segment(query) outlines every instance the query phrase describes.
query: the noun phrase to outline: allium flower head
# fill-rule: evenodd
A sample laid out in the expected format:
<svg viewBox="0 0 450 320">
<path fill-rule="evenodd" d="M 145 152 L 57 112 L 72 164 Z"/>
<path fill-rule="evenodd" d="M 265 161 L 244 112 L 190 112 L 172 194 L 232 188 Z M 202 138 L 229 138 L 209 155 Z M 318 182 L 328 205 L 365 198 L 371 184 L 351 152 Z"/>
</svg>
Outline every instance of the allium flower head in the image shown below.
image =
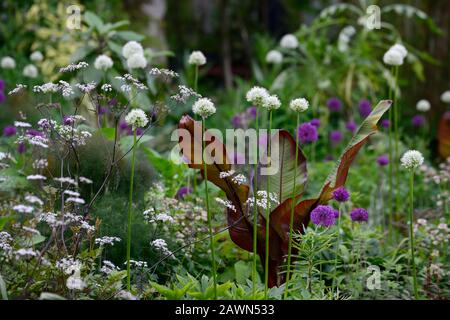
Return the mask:
<svg viewBox="0 0 450 320">
<path fill-rule="evenodd" d="M 356 123 L 352 120 L 349 120 L 346 124 L 346 130 L 347 128 L 350 132 L 354 133 L 356 131 L 357 127 Z"/>
<path fill-rule="evenodd" d="M 316 127 L 316 128 L 320 127 L 321 122 L 320 119 L 315 118 L 311 120 L 310 123 L 312 125 Z"/>
<path fill-rule="evenodd" d="M 251 103 L 258 107 L 262 107 L 264 104 L 266 100 L 269 95 L 268 91 L 264 88 L 256 86 L 255 86 L 249 90 L 246 94 L 246 100 Z"/>
<path fill-rule="evenodd" d="M 309 106 L 309 103 L 307 99 L 303 98 L 298 98 L 291 100 L 291 101 L 289 105 L 290 109 L 291 109 L 296 112 L 303 112 L 307 110 Z"/>
<path fill-rule="evenodd" d="M 423 112 L 429 111 L 431 107 L 431 105 L 429 101 L 425 99 L 424 99 L 417 101 L 416 108 L 417 110 Z"/>
<path fill-rule="evenodd" d="M 5 88 L 5 81 L 2 79 L 0 79 L 0 91 L 3 91 Z"/>
<path fill-rule="evenodd" d="M 216 109 L 212 101 L 208 98 L 199 98 L 194 104 L 192 108 L 193 113 L 198 115 L 205 119 L 217 112 L 216 111 Z"/>
<path fill-rule="evenodd" d="M 4 102 L 6 100 L 6 96 L 4 92 L 2 91 L 0 91 L 0 104 Z"/>
<path fill-rule="evenodd" d="M 384 128 L 389 128 L 390 124 L 390 120 L 388 119 L 383 119 L 381 122 L 381 126 Z"/>
<path fill-rule="evenodd" d="M 441 96 L 441 101 L 445 103 L 450 103 L 450 90 L 443 92 Z"/>
<path fill-rule="evenodd" d="M 44 58 L 43 54 L 39 51 L 34 51 L 30 56 L 30 60 L 34 62 L 39 62 L 43 60 Z"/>
<path fill-rule="evenodd" d="M 370 101 L 366 99 L 362 99 L 359 103 L 359 110 L 361 117 L 365 118 L 370 114 L 372 110 Z"/>
<path fill-rule="evenodd" d="M 147 61 L 143 54 L 135 53 L 136 54 L 132 54 L 127 60 L 127 67 L 130 69 L 144 69 L 147 65 Z"/>
<path fill-rule="evenodd" d="M 266 58 L 266 62 L 270 64 L 278 64 L 282 63 L 283 59 L 283 57 L 282 53 L 277 50 L 271 50 L 267 53 Z"/>
<path fill-rule="evenodd" d="M 274 95 L 269 95 L 265 100 L 263 106 L 265 108 L 268 110 L 275 110 L 280 108 L 281 104 L 280 100 L 279 100 L 278 96 Z"/>
<path fill-rule="evenodd" d="M 24 67 L 23 71 L 23 75 L 26 77 L 31 78 L 36 78 L 38 75 L 38 69 L 32 64 L 28 64 L 28 65 Z"/>
<path fill-rule="evenodd" d="M 257 110 L 258 109 L 254 106 L 247 108 L 246 112 L 250 117 L 254 119 L 255 117 L 256 119 Z"/>
<path fill-rule="evenodd" d="M 317 141 L 318 137 L 318 135 L 317 128 L 310 123 L 302 123 L 297 129 L 297 136 L 300 142 L 304 144 L 305 143 L 309 143 Z"/>
<path fill-rule="evenodd" d="M 377 159 L 377 163 L 381 166 L 385 166 L 389 164 L 389 157 L 386 155 L 380 155 Z"/>
<path fill-rule="evenodd" d="M 3 135 L 7 137 L 9 137 L 15 135 L 17 132 L 17 130 L 15 126 L 9 125 L 7 126 L 3 129 Z"/>
<path fill-rule="evenodd" d="M 330 139 L 333 143 L 337 143 L 341 141 L 342 141 L 343 137 L 342 133 L 341 132 L 337 130 L 332 130 L 334 131 L 331 131 L 330 135 Z"/>
<path fill-rule="evenodd" d="M 280 41 L 280 46 L 283 48 L 289 49 L 293 49 L 297 48 L 299 44 L 296 36 L 292 34 L 287 34 L 283 36 Z"/>
<path fill-rule="evenodd" d="M 138 54 L 143 55 L 144 51 L 142 45 L 139 43 L 135 41 L 129 41 L 123 46 L 122 51 L 122 55 L 127 59 L 128 59 L 134 54 Z"/>
<path fill-rule="evenodd" d="M 404 45 L 400 44 L 396 44 L 394 45 L 389 49 L 397 51 L 401 54 L 403 58 L 407 58 L 406 57 L 408 54 L 408 52 Z"/>
<path fill-rule="evenodd" d="M 383 62 L 388 65 L 394 66 L 398 66 L 402 65 L 405 57 L 404 52 L 400 50 L 399 50 L 392 47 L 384 54 L 383 58 Z"/>
<path fill-rule="evenodd" d="M 336 189 L 335 189 L 332 194 L 334 200 L 335 200 L 339 202 L 345 202 L 349 200 L 350 196 L 349 192 L 344 188 L 346 187 L 340 187 Z"/>
<path fill-rule="evenodd" d="M 340 99 L 336 97 L 333 97 L 327 100 L 327 105 L 330 111 L 335 112 L 339 112 L 342 108 L 342 103 Z"/>
<path fill-rule="evenodd" d="M 196 65 L 198 66 L 205 65 L 207 61 L 205 55 L 200 51 L 193 51 L 190 55 L 188 61 L 189 64 L 192 65 Z"/>
<path fill-rule="evenodd" d="M 1 59 L 0 64 L 1 68 L 6 69 L 14 69 L 16 67 L 16 63 L 14 59 L 8 56 L 6 56 Z"/>
<path fill-rule="evenodd" d="M 178 199 L 182 199 L 183 198 L 188 194 L 189 194 L 193 192 L 193 189 L 189 187 L 185 186 L 183 187 L 181 187 L 177 192 L 175 197 Z"/>
<path fill-rule="evenodd" d="M 411 120 L 413 127 L 417 128 L 421 127 L 425 124 L 426 120 L 424 116 L 422 115 L 415 115 Z"/>
<path fill-rule="evenodd" d="M 351 211 L 350 216 L 351 220 L 355 222 L 367 222 L 368 220 L 368 213 L 366 209 L 362 208 L 355 208 Z"/>
<path fill-rule="evenodd" d="M 147 115 L 145 113 L 142 109 L 133 109 L 125 116 L 125 120 L 127 124 L 133 127 L 133 129 L 145 127 L 147 125 L 148 121 Z"/>
<path fill-rule="evenodd" d="M 406 152 L 405 152 L 401 159 L 401 165 L 405 168 L 409 170 L 413 170 L 419 167 L 423 164 L 424 160 L 423 156 L 419 151 L 415 150 L 410 150 Z"/>
<path fill-rule="evenodd" d="M 109 69 L 113 66 L 113 62 L 111 58 L 108 56 L 103 54 L 101 55 L 100 55 L 95 59 L 94 66 L 96 69 L 105 71 Z"/>
<path fill-rule="evenodd" d="M 328 227 L 334 224 L 336 218 L 335 217 L 334 209 L 330 206 L 326 205 L 318 205 L 311 213 L 311 220 L 314 224 L 323 226 Z"/>
</svg>

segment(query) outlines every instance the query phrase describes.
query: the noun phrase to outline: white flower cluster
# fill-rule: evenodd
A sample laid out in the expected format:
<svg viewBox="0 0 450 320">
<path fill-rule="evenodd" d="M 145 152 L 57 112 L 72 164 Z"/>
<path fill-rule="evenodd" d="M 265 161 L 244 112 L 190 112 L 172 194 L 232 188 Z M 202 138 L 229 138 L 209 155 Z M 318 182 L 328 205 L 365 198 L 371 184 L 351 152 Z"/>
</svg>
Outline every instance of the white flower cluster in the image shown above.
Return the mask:
<svg viewBox="0 0 450 320">
<path fill-rule="evenodd" d="M 279 109 L 281 105 L 281 103 L 277 95 L 270 95 L 268 96 L 267 96 L 264 102 L 263 107 L 270 111 L 273 110 Z"/>
<path fill-rule="evenodd" d="M 84 84 L 80 83 L 76 83 L 75 86 L 81 91 L 86 94 L 87 94 L 96 88 L 97 84 L 96 82 L 91 82 L 89 83 Z"/>
<path fill-rule="evenodd" d="M 43 61 L 44 57 L 42 53 L 39 51 L 34 51 L 30 56 L 30 60 L 34 62 L 39 62 Z"/>
<path fill-rule="evenodd" d="M 58 177 L 53 179 L 55 180 L 55 181 L 60 183 L 73 185 L 76 186 L 77 186 L 77 182 L 73 179 L 69 177 Z"/>
<path fill-rule="evenodd" d="M 14 69 L 16 67 L 16 63 L 14 59 L 13 58 L 9 56 L 6 56 L 1 59 L 0 64 L 1 68 L 6 69 Z"/>
<path fill-rule="evenodd" d="M 188 87 L 183 85 L 179 85 L 178 88 L 179 92 L 176 94 L 171 96 L 171 100 L 172 99 L 181 103 L 186 103 L 187 99 L 192 96 L 197 98 L 201 98 L 201 95 L 196 92 L 192 89 Z"/>
<path fill-rule="evenodd" d="M 141 44 L 135 41 L 129 41 L 123 46 L 122 50 L 122 54 L 127 60 L 127 67 L 130 69 L 134 69 L 145 68 L 147 65 L 147 61 L 145 57 L 144 56 L 144 52 L 143 48 Z"/>
<path fill-rule="evenodd" d="M 137 128 L 142 128 L 146 126 L 148 122 L 148 120 L 147 116 L 143 110 L 141 109 L 133 109 L 125 116 L 125 120 L 127 124 L 133 127 L 133 130 Z"/>
<path fill-rule="evenodd" d="M 16 260 L 17 259 L 25 258 L 25 259 L 34 257 L 38 256 L 38 253 L 34 250 L 30 248 L 20 248 L 14 252 Z"/>
<path fill-rule="evenodd" d="M 45 176 L 38 174 L 34 175 L 29 175 L 26 177 L 28 181 L 29 180 L 46 180 L 47 178 Z"/>
<path fill-rule="evenodd" d="M 46 159 L 37 159 L 33 162 L 32 167 L 35 169 L 43 169 L 47 167 L 48 167 L 48 160 Z"/>
<path fill-rule="evenodd" d="M 450 103 L 450 90 L 443 92 L 441 96 L 441 101 L 445 103 Z"/>
<path fill-rule="evenodd" d="M 93 182 L 92 180 L 82 176 L 80 176 L 79 179 L 80 182 L 83 183 L 88 184 L 92 184 Z"/>
<path fill-rule="evenodd" d="M 235 212 L 236 212 L 236 208 L 235 207 L 232 203 L 232 202 L 228 200 L 224 200 L 220 198 L 216 197 L 215 199 L 218 203 Z"/>
<path fill-rule="evenodd" d="M 105 92 L 111 92 L 112 90 L 112 85 L 110 84 L 104 84 L 101 86 L 101 90 Z"/>
<path fill-rule="evenodd" d="M 429 111 L 431 107 L 431 105 L 429 101 L 425 99 L 421 99 L 423 100 L 419 100 L 416 105 L 416 108 L 418 111 L 425 112 Z"/>
<path fill-rule="evenodd" d="M 388 65 L 394 66 L 398 66 L 402 65 L 408 53 L 407 49 L 404 46 L 400 44 L 396 44 L 390 48 L 384 55 L 383 58 L 383 62 Z"/>
<path fill-rule="evenodd" d="M 279 204 L 277 197 L 274 193 L 269 193 L 268 195 L 267 191 L 261 190 L 257 191 L 256 204 L 259 208 L 267 209 L 268 206 L 271 207 L 271 203 L 273 203 L 277 205 Z M 249 207 L 253 207 L 254 203 L 254 197 L 252 197 L 247 199 L 246 203 Z"/>
<path fill-rule="evenodd" d="M 36 66 L 32 64 L 29 64 L 25 66 L 23 70 L 23 75 L 26 77 L 31 78 L 35 78 L 37 77 L 39 73 L 37 68 Z"/>
<path fill-rule="evenodd" d="M 246 94 L 246 100 L 251 103 L 252 103 L 256 106 L 260 107 L 264 106 L 266 100 L 269 96 L 267 89 L 261 87 L 255 86 L 254 85 Z"/>
<path fill-rule="evenodd" d="M 231 170 L 229 171 L 220 172 L 219 174 L 219 177 L 222 179 L 229 177 L 235 174 L 235 171 L 233 170 Z"/>
<path fill-rule="evenodd" d="M 247 182 L 247 181 L 246 177 L 242 174 L 239 174 L 233 177 L 232 178 L 232 182 L 237 183 L 235 184 L 240 185 Z"/>
<path fill-rule="evenodd" d="M 151 242 L 151 245 L 161 252 L 164 256 L 170 256 L 174 258 L 175 258 L 170 250 L 168 249 L 166 241 L 163 239 L 156 239 Z"/>
<path fill-rule="evenodd" d="M 33 91 L 36 93 L 45 93 L 43 94 L 50 93 L 55 93 L 59 91 L 59 85 L 51 82 L 48 83 L 45 83 L 41 85 L 37 85 L 33 87 Z"/>
<path fill-rule="evenodd" d="M 101 55 L 100 55 L 96 58 L 94 63 L 94 67 L 99 70 L 105 71 L 109 69 L 113 66 L 113 60 L 108 56 L 103 54 Z"/>
<path fill-rule="evenodd" d="M 20 128 L 30 128 L 31 126 L 31 124 L 27 122 L 19 121 L 15 121 L 14 124 L 15 127 Z"/>
<path fill-rule="evenodd" d="M 280 41 L 280 45 L 282 48 L 289 49 L 293 49 L 297 48 L 299 44 L 296 36 L 292 34 L 287 34 L 283 36 Z"/>
<path fill-rule="evenodd" d="M 62 96 L 65 98 L 70 98 L 74 93 L 74 91 L 70 84 L 65 81 L 61 80 L 59 82 L 59 88 L 61 91 Z"/>
<path fill-rule="evenodd" d="M 109 274 L 114 271 L 118 270 L 120 269 L 111 262 L 112 261 L 107 260 L 103 260 L 103 265 L 100 271 L 108 275 Z"/>
<path fill-rule="evenodd" d="M 77 197 L 70 197 L 66 199 L 65 202 L 68 203 L 85 204 L 85 200 L 81 198 Z"/>
<path fill-rule="evenodd" d="M 132 87 L 134 87 L 139 90 L 148 90 L 147 86 L 129 74 L 125 74 L 124 76 L 117 76 L 114 78 L 118 80 L 122 83 L 121 88 L 122 92 L 130 92 Z"/>
<path fill-rule="evenodd" d="M 14 210 L 21 213 L 30 213 L 34 211 L 34 207 L 21 204 L 13 206 L 13 210 Z"/>
<path fill-rule="evenodd" d="M 75 128 L 71 125 L 61 125 L 57 124 L 54 129 L 58 132 L 59 137 L 64 140 L 68 143 L 71 143 L 76 146 L 81 146 L 86 144 L 86 140 L 90 138 L 93 135 L 89 132 L 84 130 L 80 130 L 77 128 Z"/>
<path fill-rule="evenodd" d="M 97 238 L 94 240 L 95 244 L 102 246 L 109 245 L 113 246 L 115 243 L 116 242 L 120 242 L 121 240 L 120 238 L 112 236 L 103 236 L 105 237 Z"/>
<path fill-rule="evenodd" d="M 61 68 L 60 68 L 59 72 L 62 73 L 71 72 L 82 69 L 86 68 L 90 65 L 89 64 L 83 61 L 80 62 L 75 64 L 69 64 L 68 66 Z"/>
<path fill-rule="evenodd" d="M 148 268 L 148 266 L 147 262 L 143 261 L 138 261 L 130 259 L 130 266 L 133 266 L 137 268 Z M 127 262 L 123 263 L 126 264 L 127 264 Z"/>
<path fill-rule="evenodd" d="M 202 52 L 200 51 L 193 51 L 190 55 L 188 61 L 189 64 L 194 65 L 200 66 L 206 64 L 206 58 Z"/>
<path fill-rule="evenodd" d="M 266 62 L 270 64 L 281 64 L 283 61 L 283 56 L 281 52 L 277 50 L 271 50 L 267 53 L 266 58 Z"/>
<path fill-rule="evenodd" d="M 80 193 L 75 191 L 69 190 L 65 190 L 63 193 L 73 197 L 80 197 Z"/>
<path fill-rule="evenodd" d="M 12 251 L 12 248 L 11 243 L 13 242 L 13 238 L 12 237 L 9 233 L 5 231 L 1 231 L 0 234 L 0 250 L 5 252 L 8 257 Z"/>
<path fill-rule="evenodd" d="M 30 203 L 35 204 L 37 204 L 41 206 L 45 203 L 38 197 L 33 195 L 27 195 L 26 197 L 25 195 L 25 200 Z"/>
<path fill-rule="evenodd" d="M 343 28 L 339 35 L 338 40 L 338 49 L 340 52 L 344 52 L 348 51 L 351 38 L 355 35 L 356 31 L 356 29 L 352 26 L 345 26 L 347 27 Z"/>
<path fill-rule="evenodd" d="M 20 84 L 16 84 L 16 87 L 10 91 L 9 90 L 8 95 L 12 95 L 16 94 L 22 90 L 28 87 L 27 86 L 27 85 Z"/>
<path fill-rule="evenodd" d="M 155 76 L 161 76 L 169 78 L 175 78 L 179 77 L 179 74 L 174 71 L 168 69 L 162 68 L 152 68 L 149 73 L 150 75 Z"/>
<path fill-rule="evenodd" d="M 150 223 L 159 222 L 165 222 L 174 223 L 175 221 L 172 216 L 169 215 L 165 213 L 161 213 L 159 214 L 158 214 L 149 220 Z"/>
<path fill-rule="evenodd" d="M 291 100 L 291 101 L 289 105 L 290 109 L 291 109 L 296 112 L 303 112 L 307 110 L 309 106 L 309 103 L 307 99 L 303 98 L 298 98 Z"/>
<path fill-rule="evenodd" d="M 203 118 L 207 118 L 215 113 L 216 113 L 216 109 L 212 101 L 208 98 L 199 98 L 194 104 L 192 108 L 193 113 L 198 115 L 202 117 Z"/>
<path fill-rule="evenodd" d="M 401 165 L 405 168 L 409 170 L 413 170 L 419 167 L 423 164 L 424 160 L 423 156 L 419 151 L 415 150 L 410 150 L 406 152 L 405 152 L 401 159 Z"/>
</svg>

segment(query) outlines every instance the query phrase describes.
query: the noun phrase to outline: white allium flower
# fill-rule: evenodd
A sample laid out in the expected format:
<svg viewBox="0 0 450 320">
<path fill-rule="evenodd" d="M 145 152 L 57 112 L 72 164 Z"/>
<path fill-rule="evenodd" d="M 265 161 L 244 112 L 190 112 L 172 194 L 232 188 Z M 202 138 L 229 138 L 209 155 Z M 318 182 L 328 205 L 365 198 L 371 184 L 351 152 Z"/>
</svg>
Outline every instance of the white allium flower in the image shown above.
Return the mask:
<svg viewBox="0 0 450 320">
<path fill-rule="evenodd" d="M 135 41 L 129 41 L 123 46 L 122 51 L 122 55 L 127 59 L 131 57 L 132 55 L 137 54 L 143 55 L 144 51 L 142 45 L 139 43 Z"/>
<path fill-rule="evenodd" d="M 145 68 L 147 65 L 147 61 L 143 54 L 137 53 L 132 55 L 127 59 L 127 65 L 129 69 L 134 69 Z"/>
<path fill-rule="evenodd" d="M 252 103 L 257 106 L 263 106 L 266 100 L 269 95 L 268 91 L 264 88 L 256 86 L 253 86 L 246 94 L 246 99 L 247 101 Z"/>
<path fill-rule="evenodd" d="M 147 115 L 145 113 L 142 109 L 133 109 L 125 116 L 125 120 L 127 124 L 133 127 L 133 129 L 146 127 L 145 126 L 147 125 L 148 121 Z"/>
<path fill-rule="evenodd" d="M 23 70 L 23 74 L 25 77 L 32 78 L 36 78 L 38 75 L 38 69 L 32 64 L 28 64 L 30 65 L 25 66 Z"/>
<path fill-rule="evenodd" d="M 96 69 L 105 71 L 109 69 L 113 66 L 113 62 L 111 58 L 109 56 L 102 54 L 97 57 L 94 63 L 94 66 Z"/>
<path fill-rule="evenodd" d="M 446 92 L 442 93 L 441 97 L 441 101 L 445 103 L 450 103 L 450 90 L 447 90 L 449 91 L 444 91 Z"/>
<path fill-rule="evenodd" d="M 6 69 L 14 69 L 16 67 L 16 63 L 15 61 L 12 57 L 6 56 L 2 58 L 0 64 L 1 68 Z"/>
<path fill-rule="evenodd" d="M 43 54 L 39 51 L 34 51 L 30 56 L 30 60 L 34 62 L 39 62 L 43 60 L 44 58 Z"/>
<path fill-rule="evenodd" d="M 66 284 L 67 288 L 70 290 L 82 290 L 86 287 L 86 283 L 80 278 L 76 276 L 71 276 L 67 279 Z"/>
<path fill-rule="evenodd" d="M 278 96 L 274 95 L 270 95 L 265 99 L 263 107 L 269 110 L 275 110 L 280 108 L 281 104 L 280 100 L 279 100 Z"/>
<path fill-rule="evenodd" d="M 400 44 L 396 44 L 394 45 L 389 49 L 391 50 L 395 50 L 399 52 L 402 55 L 403 59 L 404 57 L 405 59 L 408 54 L 408 52 L 404 45 Z"/>
<path fill-rule="evenodd" d="M 199 98 L 194 104 L 192 108 L 193 113 L 198 115 L 202 117 L 202 118 L 206 118 L 216 113 L 216 109 L 212 101 L 208 98 Z"/>
<path fill-rule="evenodd" d="M 200 66 L 206 64 L 206 58 L 202 52 L 200 51 L 193 51 L 190 55 L 188 61 L 189 64 L 194 65 Z"/>
<path fill-rule="evenodd" d="M 297 39 L 295 35 L 291 34 L 286 34 L 281 38 L 280 43 L 281 47 L 288 49 L 293 49 L 297 48 L 299 44 Z"/>
<path fill-rule="evenodd" d="M 412 170 L 419 167 L 423 164 L 424 160 L 423 156 L 419 151 L 415 150 L 410 150 L 406 152 L 405 152 L 401 159 L 401 165 L 405 168 L 409 170 Z"/>
<path fill-rule="evenodd" d="M 416 107 L 418 111 L 425 112 L 429 110 L 430 110 L 431 106 L 430 102 L 428 100 L 422 99 L 417 102 Z"/>
<path fill-rule="evenodd" d="M 266 62 L 272 64 L 278 64 L 282 63 L 283 59 L 283 57 L 282 53 L 277 50 L 271 50 L 267 53 L 266 58 Z"/>
<path fill-rule="evenodd" d="M 293 99 L 290 103 L 289 106 L 293 111 L 298 112 L 303 112 L 307 110 L 309 106 L 309 101 L 304 98 L 295 98 L 297 99 Z"/>
<path fill-rule="evenodd" d="M 402 52 L 399 50 L 395 50 L 391 48 L 384 54 L 383 58 L 383 62 L 388 65 L 395 66 L 399 66 L 403 64 L 404 57 Z"/>
</svg>

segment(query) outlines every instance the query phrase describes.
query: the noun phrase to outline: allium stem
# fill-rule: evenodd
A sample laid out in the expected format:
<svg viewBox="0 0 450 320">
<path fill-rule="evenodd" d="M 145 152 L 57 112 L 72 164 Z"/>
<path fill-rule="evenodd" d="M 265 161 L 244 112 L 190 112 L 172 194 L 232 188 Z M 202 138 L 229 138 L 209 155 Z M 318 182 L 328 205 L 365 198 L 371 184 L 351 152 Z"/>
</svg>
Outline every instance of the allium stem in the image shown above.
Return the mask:
<svg viewBox="0 0 450 320">
<path fill-rule="evenodd" d="M 389 159 L 389 165 L 388 183 L 389 187 L 388 194 L 388 220 L 389 238 L 392 234 L 392 223 L 393 203 L 393 198 L 392 194 L 393 190 L 392 176 L 393 172 L 393 167 L 392 133 L 392 122 L 393 118 L 392 114 L 393 112 L 392 108 L 389 108 L 389 118 L 388 137 Z M 392 98 L 392 89 L 389 85 L 389 100 L 393 99 Z M 390 71 L 393 72 L 393 69 Z"/>
<path fill-rule="evenodd" d="M 205 136 L 205 118 L 202 118 L 202 160 L 204 167 L 204 176 L 205 198 L 206 206 L 208 222 L 210 239 L 210 246 L 212 262 L 213 283 L 214 285 L 214 299 L 217 300 L 217 278 L 216 271 L 215 250 L 214 237 L 213 233 L 212 222 L 212 218 L 210 210 L 209 197 L 208 192 L 207 165 L 205 157 L 206 144 L 204 134 Z"/>
<path fill-rule="evenodd" d="M 336 248 L 335 257 L 334 270 L 332 286 L 332 293 L 334 296 L 334 290 L 336 287 L 336 297 L 335 295 L 336 299 L 339 291 L 337 279 L 337 265 L 339 253 L 340 245 L 340 225 L 342 210 L 342 205 L 340 205 L 338 211 L 339 209 L 339 212 L 337 224 L 337 233 Z"/>
<path fill-rule="evenodd" d="M 414 240 L 413 221 L 414 199 L 414 195 L 413 197 L 414 191 L 414 169 L 412 169 L 410 175 L 410 199 L 409 222 L 409 228 L 410 244 L 411 262 L 413 281 L 414 295 L 416 300 L 419 299 L 418 295 L 417 280 L 415 260 L 415 244 Z"/>
<path fill-rule="evenodd" d="M 132 206 L 133 196 L 134 178 L 135 164 L 136 142 L 136 128 L 133 128 L 133 147 L 132 156 L 131 169 L 130 186 L 129 190 L 128 213 L 128 219 L 127 242 L 127 289 L 129 292 L 131 288 L 130 267 L 131 245 L 131 235 L 132 213 Z"/>
<path fill-rule="evenodd" d="M 267 300 L 268 288 L 269 263 L 269 239 L 270 217 L 270 207 L 269 201 L 266 210 L 266 229 L 265 248 L 266 246 L 265 255 L 265 287 L 264 296 Z M 271 136 L 272 124 L 272 109 L 269 112 L 269 130 L 267 140 L 267 150 L 268 158 L 271 159 L 271 140 L 272 134 Z M 270 180 L 268 177 L 267 182 L 267 196 L 269 199 L 270 189 Z M 270 162 L 268 164 L 270 167 Z"/>
<path fill-rule="evenodd" d="M 394 146 L 394 156 L 396 160 L 394 161 L 395 169 L 395 187 L 396 203 L 395 201 L 396 207 L 396 212 L 399 212 L 400 208 L 400 194 L 399 190 L 400 188 L 399 183 L 400 185 L 399 176 L 399 161 L 397 161 L 399 157 L 398 148 L 399 141 L 398 122 L 398 116 L 399 112 L 398 109 L 399 107 L 397 101 L 397 96 L 395 91 L 393 103 L 394 121 L 394 137 L 395 141 Z M 398 80 L 399 68 L 397 65 L 395 68 L 395 84 L 397 87 Z"/>
<path fill-rule="evenodd" d="M 257 227 L 258 219 L 257 196 L 257 174 L 259 158 L 259 134 L 258 107 L 256 110 L 255 126 L 257 143 L 256 144 L 256 160 L 254 165 L 253 184 L 253 192 L 254 198 L 253 209 L 254 213 L 253 222 L 253 259 L 252 278 L 253 286 L 252 288 L 253 298 L 256 299 L 257 272 L 257 235 L 258 225 Z"/>
<path fill-rule="evenodd" d="M 292 195 L 291 202 L 290 222 L 289 227 L 289 240 L 288 244 L 287 267 L 286 280 L 285 284 L 284 299 L 288 298 L 287 297 L 289 286 L 290 276 L 291 264 L 292 242 L 293 231 L 294 211 L 296 203 L 295 202 L 296 180 L 298 160 L 298 156 L 299 142 L 298 136 L 296 136 L 296 148 L 294 166 L 294 178 Z M 297 113 L 296 125 L 295 129 L 299 127 L 300 114 Z"/>
</svg>

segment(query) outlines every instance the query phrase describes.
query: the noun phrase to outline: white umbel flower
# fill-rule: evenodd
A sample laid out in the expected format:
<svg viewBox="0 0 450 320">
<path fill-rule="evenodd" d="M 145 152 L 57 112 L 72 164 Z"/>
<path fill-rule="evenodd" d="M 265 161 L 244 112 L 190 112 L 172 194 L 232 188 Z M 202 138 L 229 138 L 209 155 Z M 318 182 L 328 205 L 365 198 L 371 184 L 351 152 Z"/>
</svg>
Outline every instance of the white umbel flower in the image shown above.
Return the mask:
<svg viewBox="0 0 450 320">
<path fill-rule="evenodd" d="M 430 110 L 431 106 L 430 102 L 428 100 L 422 99 L 417 102 L 416 107 L 417 110 L 422 112 L 426 112 Z"/>
<path fill-rule="evenodd" d="M 39 51 L 34 51 L 30 56 L 30 60 L 34 62 L 41 62 L 44 58 L 43 54 Z"/>
<path fill-rule="evenodd" d="M 200 51 L 193 51 L 190 55 L 188 61 L 189 64 L 194 65 L 200 66 L 206 64 L 206 58 L 202 52 Z"/>
<path fill-rule="evenodd" d="M 291 101 L 289 105 L 290 109 L 291 109 L 296 112 L 303 112 L 307 110 L 309 106 L 309 103 L 307 99 L 303 98 L 298 98 L 291 100 Z"/>
<path fill-rule="evenodd" d="M 271 110 L 275 110 L 280 108 L 281 104 L 280 100 L 279 99 L 276 95 L 271 95 L 267 97 L 264 103 L 263 107 L 270 111 Z"/>
<path fill-rule="evenodd" d="M 410 150 L 406 152 L 405 152 L 401 159 L 401 165 L 405 168 L 409 170 L 413 170 L 419 167 L 423 164 L 424 160 L 423 156 L 419 151 L 415 150 Z"/>
<path fill-rule="evenodd" d="M 297 39 L 295 35 L 291 34 L 287 34 L 283 36 L 280 41 L 280 46 L 287 49 L 293 49 L 297 48 L 299 44 Z"/>
<path fill-rule="evenodd" d="M 131 126 L 135 129 L 139 127 L 144 127 L 147 125 L 148 121 L 147 115 L 145 113 L 142 109 L 133 109 L 125 116 L 125 120 L 127 124 Z"/>
<path fill-rule="evenodd" d="M 143 55 L 144 51 L 142 45 L 139 43 L 135 41 L 129 41 L 123 46 L 122 51 L 122 55 L 127 59 L 131 57 L 131 56 L 135 54 L 139 54 Z"/>
<path fill-rule="evenodd" d="M 441 97 L 441 101 L 445 103 L 450 103 L 450 90 L 447 90 L 449 91 L 444 91 L 446 92 L 442 93 Z"/>
<path fill-rule="evenodd" d="M 16 63 L 15 61 L 12 57 L 6 56 L 2 58 L 0 64 L 1 68 L 6 69 L 14 69 L 16 67 Z"/>
<path fill-rule="evenodd" d="M 256 86 L 253 86 L 246 94 L 246 100 L 251 103 L 252 103 L 257 106 L 263 106 L 266 100 L 269 95 L 268 91 L 264 88 Z"/>
<path fill-rule="evenodd" d="M 132 55 L 127 59 L 127 65 L 129 69 L 134 69 L 145 68 L 147 65 L 147 61 L 143 54 L 137 53 Z"/>
<path fill-rule="evenodd" d="M 194 104 L 192 108 L 193 113 L 198 115 L 202 117 L 202 118 L 206 118 L 212 115 L 216 112 L 216 109 L 212 101 L 208 98 L 199 98 Z"/>
<path fill-rule="evenodd" d="M 28 64 L 30 65 L 25 66 L 23 70 L 23 74 L 25 77 L 32 78 L 36 78 L 38 75 L 38 69 L 32 64 Z"/>
<path fill-rule="evenodd" d="M 94 66 L 96 69 L 105 71 L 109 69 L 113 66 L 113 62 L 111 58 L 109 56 L 102 54 L 97 57 L 94 63 Z"/>
<path fill-rule="evenodd" d="M 282 53 L 277 50 L 271 50 L 267 53 L 266 58 L 266 62 L 272 64 L 278 64 L 282 63 L 283 59 L 283 57 Z"/>
</svg>

